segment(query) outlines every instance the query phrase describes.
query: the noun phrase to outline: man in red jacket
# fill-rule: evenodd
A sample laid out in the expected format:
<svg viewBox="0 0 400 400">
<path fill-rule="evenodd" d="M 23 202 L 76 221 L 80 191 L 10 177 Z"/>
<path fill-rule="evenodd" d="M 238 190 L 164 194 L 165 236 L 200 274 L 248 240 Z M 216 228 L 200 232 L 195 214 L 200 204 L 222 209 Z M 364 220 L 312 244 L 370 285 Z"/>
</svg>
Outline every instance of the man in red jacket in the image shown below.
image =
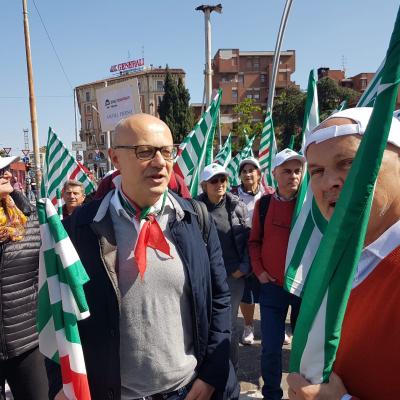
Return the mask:
<svg viewBox="0 0 400 400">
<path fill-rule="evenodd" d="M 293 330 L 300 307 L 300 299 L 284 290 L 283 285 L 286 253 L 288 244 L 291 222 L 296 202 L 297 192 L 303 176 L 304 157 L 290 149 L 286 149 L 277 154 L 273 162 L 273 174 L 277 184 L 276 193 L 263 196 L 255 205 L 249 243 L 249 252 L 253 271 L 261 283 L 260 298 L 261 329 L 262 339 L 261 371 L 264 382 L 262 392 L 265 400 L 281 400 L 283 393 L 280 386 L 282 373 L 282 349 L 285 333 L 285 321 L 289 305 L 291 305 L 291 322 Z M 268 209 L 264 218 L 260 218 L 260 205 L 265 200 L 265 196 L 269 196 Z"/>
</svg>

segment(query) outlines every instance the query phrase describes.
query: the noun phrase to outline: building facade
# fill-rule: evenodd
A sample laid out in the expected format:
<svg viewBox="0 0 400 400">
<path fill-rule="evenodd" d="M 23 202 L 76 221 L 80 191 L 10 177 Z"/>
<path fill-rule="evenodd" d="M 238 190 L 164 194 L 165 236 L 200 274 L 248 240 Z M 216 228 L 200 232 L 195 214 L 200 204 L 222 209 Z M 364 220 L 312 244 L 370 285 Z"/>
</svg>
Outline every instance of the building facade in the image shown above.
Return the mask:
<svg viewBox="0 0 400 400">
<path fill-rule="evenodd" d="M 139 72 L 129 73 L 122 74 L 116 77 L 112 77 L 81 85 L 75 88 L 75 92 L 80 116 L 81 127 L 80 132 L 80 140 L 86 143 L 86 151 L 83 152 L 83 161 L 86 166 L 97 173 L 97 176 L 102 176 L 106 171 L 106 160 L 107 154 L 106 137 L 107 133 L 102 130 L 98 110 L 96 98 L 96 90 L 104 87 L 131 81 L 136 77 L 138 82 L 141 106 L 141 111 L 158 117 L 157 108 L 164 95 L 164 83 L 167 69 L 161 67 L 157 68 L 150 66 Z M 177 80 L 181 77 L 184 82 L 185 77 L 185 73 L 183 69 L 168 69 L 173 78 Z"/>
<path fill-rule="evenodd" d="M 250 98 L 254 100 L 254 104 L 260 106 L 263 111 L 255 116 L 255 120 L 263 120 L 263 112 L 265 112 L 272 72 L 273 60 L 275 52 L 271 51 L 242 51 L 238 49 L 219 49 L 216 53 L 213 59 L 213 89 L 217 89 L 221 88 L 223 92 L 221 103 L 221 119 L 223 135 L 227 135 L 234 125 L 237 120 L 237 116 L 233 113 L 233 108 L 245 99 Z M 295 50 L 281 51 L 275 94 L 279 94 L 282 89 L 295 84 L 290 77 L 295 71 L 295 63 L 296 59 Z"/>
</svg>

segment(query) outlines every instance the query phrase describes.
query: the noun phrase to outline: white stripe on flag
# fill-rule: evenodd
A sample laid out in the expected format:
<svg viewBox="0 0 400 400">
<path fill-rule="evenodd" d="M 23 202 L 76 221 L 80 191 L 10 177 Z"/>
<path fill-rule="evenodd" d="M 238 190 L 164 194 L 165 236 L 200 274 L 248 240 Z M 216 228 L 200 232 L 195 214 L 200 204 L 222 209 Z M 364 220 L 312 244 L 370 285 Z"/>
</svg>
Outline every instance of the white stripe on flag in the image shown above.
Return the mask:
<svg viewBox="0 0 400 400">
<path fill-rule="evenodd" d="M 69 360 L 70 364 L 72 370 L 77 373 L 86 374 L 84 359 L 82 350 L 82 346 L 79 344 L 69 342 L 66 338 L 65 331 L 64 329 L 59 329 L 56 333 L 57 342 L 59 346 L 59 357 L 69 356 Z"/>
<path fill-rule="evenodd" d="M 54 247 L 56 254 L 58 254 L 61 260 L 64 269 L 69 267 L 71 265 L 79 261 L 79 257 L 71 241 L 68 236 L 67 237 L 63 239 L 57 243 L 55 243 Z"/>
<path fill-rule="evenodd" d="M 39 334 L 39 345 L 41 353 L 45 355 L 47 358 L 52 359 L 52 358 L 58 350 L 57 345 L 56 337 L 54 335 L 55 328 L 54 324 L 53 317 L 50 318 Z"/>
</svg>

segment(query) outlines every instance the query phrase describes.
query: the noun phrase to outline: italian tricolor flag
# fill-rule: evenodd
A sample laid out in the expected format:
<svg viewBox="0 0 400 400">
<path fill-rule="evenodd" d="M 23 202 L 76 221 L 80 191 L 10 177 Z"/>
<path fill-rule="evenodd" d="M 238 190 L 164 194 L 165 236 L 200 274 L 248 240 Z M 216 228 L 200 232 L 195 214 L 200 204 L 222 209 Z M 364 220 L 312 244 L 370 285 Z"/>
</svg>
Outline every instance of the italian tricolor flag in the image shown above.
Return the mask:
<svg viewBox="0 0 400 400">
<path fill-rule="evenodd" d="M 39 349 L 48 358 L 60 364 L 64 392 L 69 400 L 91 400 L 82 348 L 78 330 L 77 321 L 89 317 L 89 311 L 83 290 L 83 286 L 89 279 L 76 251 L 63 226 L 55 208 L 49 199 L 40 199 L 37 204 L 42 244 L 40 252 L 39 271 L 39 287 L 37 324 L 39 335 Z"/>
</svg>

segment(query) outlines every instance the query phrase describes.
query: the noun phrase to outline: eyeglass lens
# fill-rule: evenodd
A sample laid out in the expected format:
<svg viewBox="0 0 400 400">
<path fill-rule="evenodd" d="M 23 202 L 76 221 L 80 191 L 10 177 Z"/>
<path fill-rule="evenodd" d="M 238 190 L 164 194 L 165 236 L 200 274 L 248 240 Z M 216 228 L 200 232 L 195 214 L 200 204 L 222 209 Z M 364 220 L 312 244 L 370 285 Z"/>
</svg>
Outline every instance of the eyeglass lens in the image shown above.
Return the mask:
<svg viewBox="0 0 400 400">
<path fill-rule="evenodd" d="M 212 184 L 217 184 L 218 182 L 221 183 L 225 183 L 227 179 L 225 176 L 220 176 L 222 177 L 216 177 L 212 178 L 209 182 Z"/>
</svg>

